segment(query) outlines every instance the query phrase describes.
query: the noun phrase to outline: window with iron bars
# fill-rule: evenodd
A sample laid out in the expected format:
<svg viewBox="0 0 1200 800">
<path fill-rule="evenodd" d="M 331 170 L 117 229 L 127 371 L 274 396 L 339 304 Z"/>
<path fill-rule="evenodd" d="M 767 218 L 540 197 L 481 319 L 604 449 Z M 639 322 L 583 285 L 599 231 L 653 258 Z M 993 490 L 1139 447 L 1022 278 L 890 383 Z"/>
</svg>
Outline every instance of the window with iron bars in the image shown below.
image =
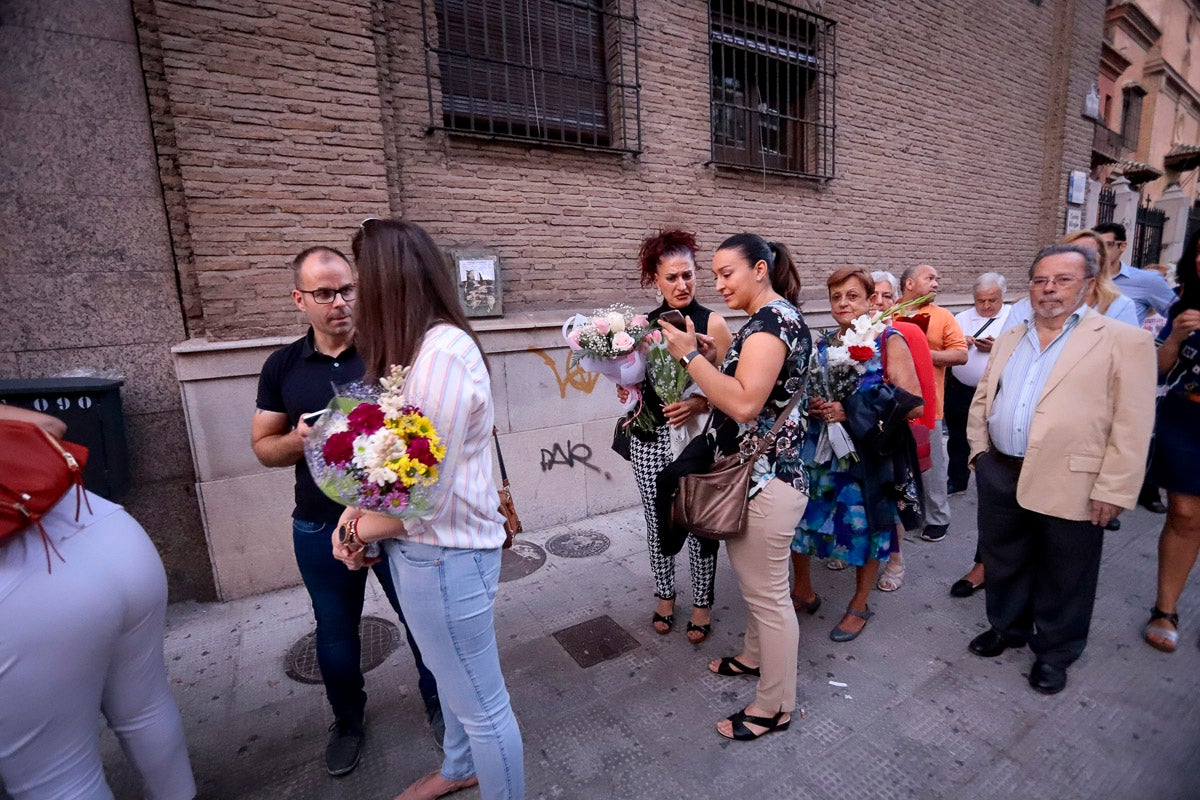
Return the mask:
<svg viewBox="0 0 1200 800">
<path fill-rule="evenodd" d="M 636 153 L 641 151 L 636 0 L 421 0 L 430 122 L 430 128 L 471 135 Z"/>
<path fill-rule="evenodd" d="M 835 21 L 777 0 L 709 0 L 712 160 L 716 164 L 827 180 L 835 176 Z"/>
</svg>

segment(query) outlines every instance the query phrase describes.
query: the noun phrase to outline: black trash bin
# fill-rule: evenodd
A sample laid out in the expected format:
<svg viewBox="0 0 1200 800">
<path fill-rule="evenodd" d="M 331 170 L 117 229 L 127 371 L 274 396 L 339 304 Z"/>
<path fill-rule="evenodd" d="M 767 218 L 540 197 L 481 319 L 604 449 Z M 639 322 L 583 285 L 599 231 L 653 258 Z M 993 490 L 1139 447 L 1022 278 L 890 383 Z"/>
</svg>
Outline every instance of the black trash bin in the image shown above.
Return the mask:
<svg viewBox="0 0 1200 800">
<path fill-rule="evenodd" d="M 85 485 L 93 492 L 115 502 L 121 500 L 130 489 L 130 470 L 120 392 L 121 380 L 84 377 L 64 377 L 29 380 L 0 380 L 0 402 L 45 413 L 60 419 L 68 425 L 66 440 L 88 447 L 89 457 L 84 472 Z"/>
</svg>

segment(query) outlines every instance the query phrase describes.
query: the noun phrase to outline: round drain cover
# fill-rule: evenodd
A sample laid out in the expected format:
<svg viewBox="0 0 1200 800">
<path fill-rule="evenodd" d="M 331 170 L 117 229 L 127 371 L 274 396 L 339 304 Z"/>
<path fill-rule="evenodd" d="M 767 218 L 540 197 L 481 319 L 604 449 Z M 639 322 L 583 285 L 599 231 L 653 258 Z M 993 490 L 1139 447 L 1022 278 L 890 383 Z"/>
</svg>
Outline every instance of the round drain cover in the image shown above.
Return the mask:
<svg viewBox="0 0 1200 800">
<path fill-rule="evenodd" d="M 371 616 L 364 616 L 360 622 L 361 651 L 360 666 L 364 674 L 381 664 L 400 646 L 400 631 L 396 625 L 387 620 Z M 289 650 L 285 659 L 285 672 L 291 678 L 301 683 L 320 684 L 322 680 L 316 656 L 316 634 L 315 630 L 295 643 Z"/>
<path fill-rule="evenodd" d="M 505 582 L 519 579 L 527 576 L 535 571 L 545 563 L 546 557 L 545 551 L 534 543 L 516 540 L 510 548 L 502 551 L 502 562 L 499 580 Z"/>
<path fill-rule="evenodd" d="M 610 542 L 607 536 L 594 531 L 584 530 L 565 533 L 554 536 L 547 542 L 546 550 L 557 556 L 569 558 L 580 558 L 598 555 L 608 549 Z"/>
</svg>

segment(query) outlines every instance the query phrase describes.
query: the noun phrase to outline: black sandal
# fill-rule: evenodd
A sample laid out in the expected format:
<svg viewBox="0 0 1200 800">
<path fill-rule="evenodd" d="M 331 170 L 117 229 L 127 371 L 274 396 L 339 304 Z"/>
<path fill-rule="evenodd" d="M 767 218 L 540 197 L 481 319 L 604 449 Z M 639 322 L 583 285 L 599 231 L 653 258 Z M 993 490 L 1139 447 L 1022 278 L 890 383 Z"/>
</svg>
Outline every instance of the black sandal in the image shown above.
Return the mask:
<svg viewBox="0 0 1200 800">
<path fill-rule="evenodd" d="M 686 627 L 687 633 L 698 632 L 702 635 L 698 638 L 694 639 L 689 635 L 687 640 L 694 645 L 698 645 L 705 641 L 711 632 L 712 624 L 710 623 L 699 625 L 689 621 Z"/>
<path fill-rule="evenodd" d="M 739 676 L 760 677 L 761 673 L 759 667 L 748 667 L 736 659 L 736 657 L 725 657 L 720 659 L 717 669 L 712 669 L 710 665 L 710 671 L 716 674 L 727 676 Z"/>
<path fill-rule="evenodd" d="M 794 611 L 798 612 L 803 611 L 810 615 L 815 614 L 820 608 L 822 604 L 822 598 L 818 595 L 814 594 L 814 599 L 810 602 L 806 602 L 793 596 L 791 598 Z"/>
<path fill-rule="evenodd" d="M 719 731 L 723 737 L 741 741 L 751 741 L 773 732 L 787 730 L 790 726 L 790 718 L 786 721 L 779 721 L 787 712 L 781 711 L 770 718 L 747 715 L 744 709 L 735 713 L 726 719 L 732 723 L 732 736 L 727 736 Z M 746 722 L 765 729 L 757 733 L 746 727 Z"/>
<path fill-rule="evenodd" d="M 652 626 L 658 623 L 663 623 L 666 627 L 666 631 L 661 631 L 654 627 L 655 632 L 661 635 L 666 635 L 670 633 L 675 622 L 673 613 L 665 616 L 655 612 L 652 618 Z"/>
</svg>

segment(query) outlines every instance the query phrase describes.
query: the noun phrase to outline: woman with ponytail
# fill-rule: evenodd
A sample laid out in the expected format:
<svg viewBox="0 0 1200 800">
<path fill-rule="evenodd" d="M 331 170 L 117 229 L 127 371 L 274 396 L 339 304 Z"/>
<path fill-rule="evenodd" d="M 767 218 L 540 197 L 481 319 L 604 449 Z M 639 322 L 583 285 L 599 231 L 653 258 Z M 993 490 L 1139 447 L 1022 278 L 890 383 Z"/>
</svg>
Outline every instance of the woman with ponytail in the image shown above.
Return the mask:
<svg viewBox="0 0 1200 800">
<path fill-rule="evenodd" d="M 794 395 L 805 391 L 812 342 L 809 330 L 796 306 L 801 284 L 797 268 L 785 246 L 745 233 L 728 238 L 715 253 L 712 266 L 717 290 L 730 308 L 746 312 L 750 318 L 736 334 L 720 366 L 711 338 L 697 335 L 689 318 L 685 331 L 662 325 L 671 355 L 679 359 L 713 408 L 714 447 L 724 456 L 767 435 Z M 742 653 L 710 662 L 709 669 L 718 675 L 758 677 L 757 693 L 752 703 L 717 724 L 718 733 L 727 738 L 749 741 L 789 727 L 796 700 L 798 625 L 789 597 L 789 545 L 807 502 L 807 487 L 799 453 L 807 422 L 798 403 L 782 426 L 775 443 L 755 466 L 749 492 L 749 522 L 744 536 L 727 541 L 727 550 L 747 606 L 748 619 Z"/>
</svg>

